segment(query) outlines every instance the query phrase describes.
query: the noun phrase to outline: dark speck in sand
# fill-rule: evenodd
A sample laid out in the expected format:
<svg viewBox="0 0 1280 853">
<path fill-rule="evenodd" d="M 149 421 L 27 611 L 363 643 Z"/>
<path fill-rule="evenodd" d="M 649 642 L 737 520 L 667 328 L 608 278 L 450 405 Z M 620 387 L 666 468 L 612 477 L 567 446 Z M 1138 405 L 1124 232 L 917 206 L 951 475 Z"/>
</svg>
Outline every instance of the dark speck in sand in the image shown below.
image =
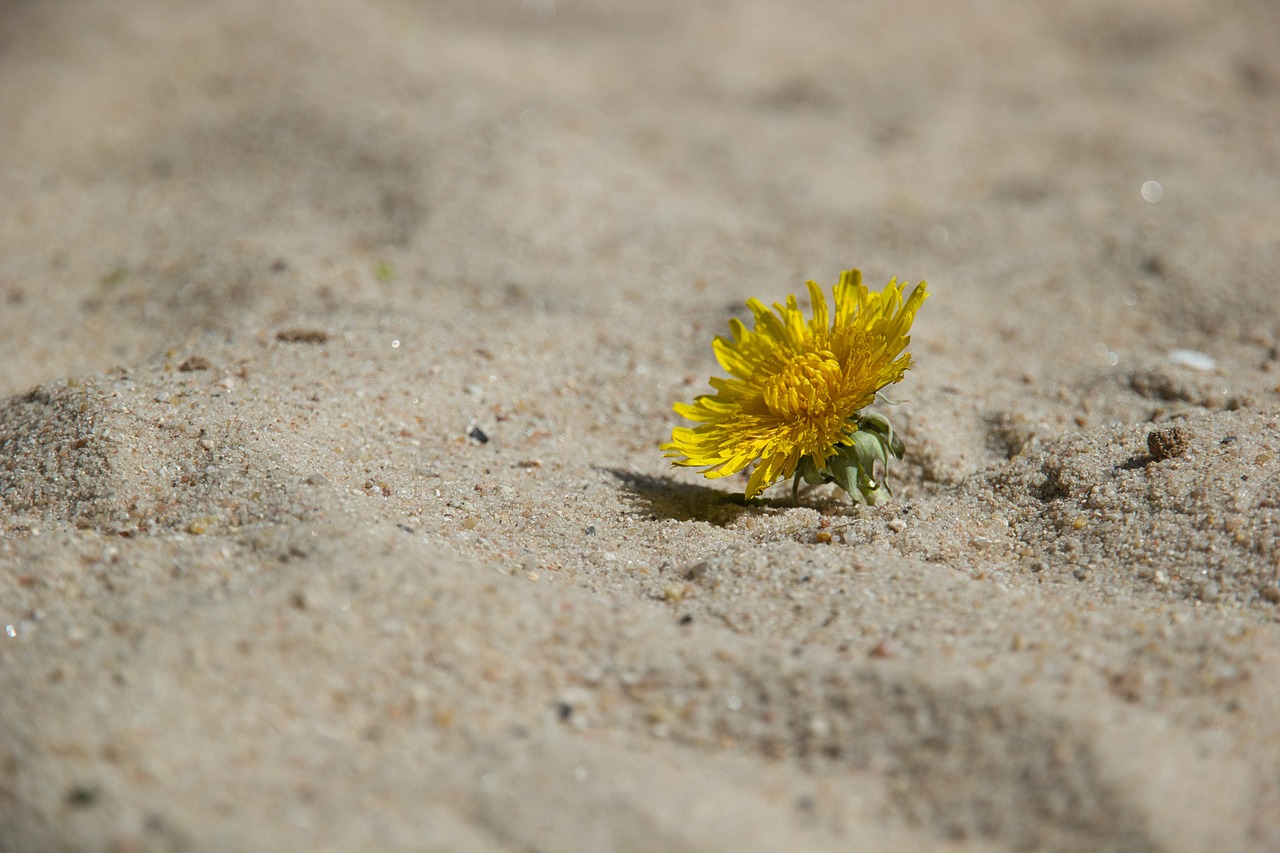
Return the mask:
<svg viewBox="0 0 1280 853">
<path fill-rule="evenodd" d="M 89 808 L 96 804 L 99 798 L 99 791 L 97 787 L 81 784 L 75 784 L 66 793 L 65 800 L 68 805 L 75 808 Z"/>
</svg>

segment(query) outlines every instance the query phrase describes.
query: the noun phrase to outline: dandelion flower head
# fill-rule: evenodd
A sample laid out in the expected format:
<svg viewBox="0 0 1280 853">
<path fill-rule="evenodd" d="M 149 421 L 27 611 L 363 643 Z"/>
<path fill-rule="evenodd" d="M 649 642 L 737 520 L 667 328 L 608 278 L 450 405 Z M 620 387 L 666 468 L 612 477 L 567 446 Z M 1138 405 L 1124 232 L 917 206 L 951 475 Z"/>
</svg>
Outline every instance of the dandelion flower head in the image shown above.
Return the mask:
<svg viewBox="0 0 1280 853">
<path fill-rule="evenodd" d="M 844 271 L 834 289 L 834 311 L 830 312 L 822 289 L 812 281 L 807 282 L 813 317 L 807 320 L 793 295 L 769 308 L 755 298 L 746 302 L 754 318 L 752 329 L 736 318 L 729 320 L 731 337 L 718 336 L 712 344 L 717 360 L 729 376 L 709 379 L 715 393 L 699 396 L 691 403 L 676 403 L 674 411 L 697 426 L 673 428 L 671 441 L 661 447 L 675 465 L 703 468 L 704 477 L 715 478 L 733 475 L 758 462 L 746 486 L 746 498 L 753 498 L 780 478 L 819 475 L 830 472 L 856 442 L 855 437 L 864 422 L 858 412 L 873 402 L 881 389 L 900 381 L 912 363 L 907 349 L 913 318 L 928 295 L 923 281 L 904 297 L 905 284 L 893 279 L 877 294 L 864 287 L 859 270 Z M 885 446 L 901 444 L 889 429 Z"/>
</svg>

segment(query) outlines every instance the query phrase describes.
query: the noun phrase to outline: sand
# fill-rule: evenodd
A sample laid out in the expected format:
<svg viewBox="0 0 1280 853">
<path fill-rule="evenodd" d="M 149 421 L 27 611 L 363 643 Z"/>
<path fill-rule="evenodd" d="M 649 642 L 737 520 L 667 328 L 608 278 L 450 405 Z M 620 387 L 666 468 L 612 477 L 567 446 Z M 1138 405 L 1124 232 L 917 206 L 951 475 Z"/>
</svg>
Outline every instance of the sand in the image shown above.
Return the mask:
<svg viewBox="0 0 1280 853">
<path fill-rule="evenodd" d="M 1280 309 L 1280 15 L 1259 2 L 895 3 L 632 2 L 7 1 L 0 18 L 0 851 L 540 850 L 955 850 L 1208 851 L 1280 849 Z M 830 486 L 742 501 L 743 477 L 708 481 L 661 458 L 677 400 L 691 399 L 717 371 L 709 343 L 750 296 L 775 301 L 856 266 L 874 287 L 894 276 L 931 283 L 892 416 L 908 446 L 889 506 L 858 508 Z"/>
</svg>

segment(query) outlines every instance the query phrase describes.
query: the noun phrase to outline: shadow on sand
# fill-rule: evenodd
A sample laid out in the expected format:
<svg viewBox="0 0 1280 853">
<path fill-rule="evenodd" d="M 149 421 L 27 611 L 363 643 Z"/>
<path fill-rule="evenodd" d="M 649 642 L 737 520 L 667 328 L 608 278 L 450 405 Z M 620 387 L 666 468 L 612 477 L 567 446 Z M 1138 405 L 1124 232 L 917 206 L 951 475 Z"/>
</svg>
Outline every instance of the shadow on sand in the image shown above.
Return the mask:
<svg viewBox="0 0 1280 853">
<path fill-rule="evenodd" d="M 598 470 L 613 477 L 622 485 L 626 501 L 635 508 L 648 514 L 654 519 L 671 519 L 679 521 L 700 521 L 719 526 L 727 526 L 749 512 L 786 510 L 795 508 L 789 493 L 770 499 L 757 498 L 747 501 L 741 492 L 727 492 L 708 486 L 686 483 L 669 476 L 656 476 L 615 468 L 598 468 Z M 814 506 L 802 498 L 800 506 Z"/>
<path fill-rule="evenodd" d="M 682 482 L 670 476 L 655 476 L 614 468 L 600 468 L 599 470 L 615 478 L 622 486 L 627 503 L 657 519 L 671 519 L 681 521 L 701 521 L 720 526 L 728 525 L 755 507 L 765 505 L 759 500 L 747 501 L 741 493 L 732 493 L 701 485 Z"/>
</svg>

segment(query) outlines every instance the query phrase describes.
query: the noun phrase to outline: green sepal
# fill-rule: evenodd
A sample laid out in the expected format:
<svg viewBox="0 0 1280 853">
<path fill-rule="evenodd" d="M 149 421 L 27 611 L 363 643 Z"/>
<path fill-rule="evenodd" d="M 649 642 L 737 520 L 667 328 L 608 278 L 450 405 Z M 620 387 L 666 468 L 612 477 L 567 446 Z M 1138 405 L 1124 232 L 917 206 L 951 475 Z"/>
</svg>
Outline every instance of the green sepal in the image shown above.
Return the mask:
<svg viewBox="0 0 1280 853">
<path fill-rule="evenodd" d="M 886 503 L 892 496 L 887 479 L 890 458 L 902 459 L 905 453 L 905 446 L 886 417 L 878 413 L 864 416 L 858 415 L 853 418 L 858 427 L 846 440 L 835 446 L 833 455 L 820 465 L 810 456 L 802 457 L 797 466 L 793 483 L 793 500 L 798 501 L 798 491 L 801 480 L 814 486 L 834 482 L 848 493 L 855 502 L 871 506 Z M 877 461 L 884 475 L 876 480 Z"/>
</svg>

